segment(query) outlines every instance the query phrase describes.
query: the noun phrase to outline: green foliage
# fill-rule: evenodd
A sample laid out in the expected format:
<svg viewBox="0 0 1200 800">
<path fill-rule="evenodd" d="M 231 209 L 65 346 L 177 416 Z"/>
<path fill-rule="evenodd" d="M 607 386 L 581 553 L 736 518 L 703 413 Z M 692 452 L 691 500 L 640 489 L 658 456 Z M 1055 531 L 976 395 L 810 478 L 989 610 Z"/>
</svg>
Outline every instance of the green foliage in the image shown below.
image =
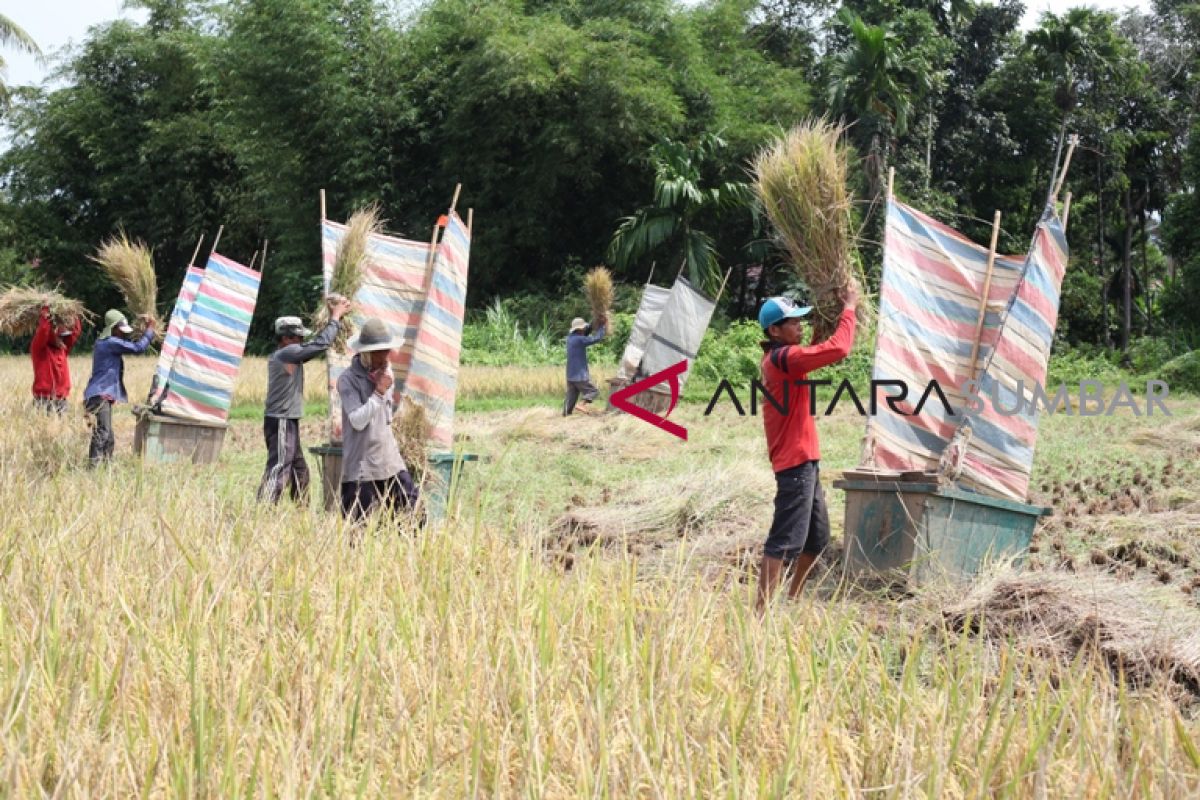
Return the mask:
<svg viewBox="0 0 1200 800">
<path fill-rule="evenodd" d="M 1166 363 L 1159 369 L 1156 376 L 1167 382 L 1173 392 L 1188 392 L 1194 394 L 1200 394 L 1200 350 L 1193 350 Z"/>
</svg>

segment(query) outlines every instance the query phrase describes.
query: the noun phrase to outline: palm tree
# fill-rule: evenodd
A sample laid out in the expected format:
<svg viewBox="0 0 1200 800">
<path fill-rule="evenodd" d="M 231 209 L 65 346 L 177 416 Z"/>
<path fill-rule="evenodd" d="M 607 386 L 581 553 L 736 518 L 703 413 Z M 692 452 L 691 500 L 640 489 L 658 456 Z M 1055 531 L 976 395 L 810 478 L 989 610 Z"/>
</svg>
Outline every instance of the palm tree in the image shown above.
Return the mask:
<svg viewBox="0 0 1200 800">
<path fill-rule="evenodd" d="M 19 26 L 5 15 L 0 14 L 0 48 L 11 48 L 16 50 L 33 54 L 41 61 L 42 53 L 35 41 Z M 9 99 L 9 90 L 4 80 L 6 63 L 0 55 L 0 107 L 6 106 Z"/>
<path fill-rule="evenodd" d="M 705 186 L 701 168 L 727 145 L 718 135 L 705 134 L 694 149 L 681 142 L 667 139 L 653 146 L 648 154 L 655 171 L 654 202 L 637 210 L 632 216 L 623 217 L 610 242 L 609 258 L 617 268 L 623 268 L 643 258 L 661 246 L 674 246 L 674 259 L 682 259 L 688 270 L 689 279 L 698 287 L 714 288 L 718 274 L 717 254 L 712 236 L 694 226 L 700 213 L 747 206 L 753 198 L 749 183 L 729 181 L 713 186 Z"/>
<path fill-rule="evenodd" d="M 914 99 L 928 92 L 932 85 L 931 70 L 924 60 L 905 52 L 894 34 L 884 26 L 869 25 L 846 7 L 839 14 L 840 19 L 848 28 L 851 37 L 850 46 L 835 57 L 830 78 L 829 105 L 835 112 L 855 120 L 855 136 L 862 142 L 868 141 L 867 158 L 868 192 L 873 199 L 879 195 L 887 155 L 896 138 L 906 133 Z"/>
</svg>

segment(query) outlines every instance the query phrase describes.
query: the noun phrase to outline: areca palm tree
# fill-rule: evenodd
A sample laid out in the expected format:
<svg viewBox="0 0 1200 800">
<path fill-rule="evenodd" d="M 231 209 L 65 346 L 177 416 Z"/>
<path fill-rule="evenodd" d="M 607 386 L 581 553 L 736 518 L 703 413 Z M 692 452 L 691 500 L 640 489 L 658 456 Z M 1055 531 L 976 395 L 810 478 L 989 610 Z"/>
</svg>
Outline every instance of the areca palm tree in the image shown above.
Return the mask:
<svg viewBox="0 0 1200 800">
<path fill-rule="evenodd" d="M 0 14 L 0 48 L 10 48 L 20 51 L 30 53 L 41 59 L 42 53 L 35 41 L 20 26 L 3 14 Z M 0 107 L 7 105 L 9 97 L 9 91 L 4 78 L 6 67 L 6 61 L 0 55 Z"/>
<path fill-rule="evenodd" d="M 649 159 L 655 170 L 654 203 L 637 210 L 633 215 L 622 218 L 609 246 L 609 258 L 616 267 L 624 268 L 663 246 L 673 247 L 673 257 L 686 265 L 689 278 L 697 287 L 714 288 L 718 273 L 718 258 L 712 236 L 695 226 L 697 218 L 701 213 L 748 206 L 752 197 L 750 186 L 743 182 L 729 181 L 710 186 L 705 185 L 701 167 L 726 146 L 721 137 L 707 133 L 694 149 L 681 142 L 666 139 L 650 148 Z"/>
</svg>

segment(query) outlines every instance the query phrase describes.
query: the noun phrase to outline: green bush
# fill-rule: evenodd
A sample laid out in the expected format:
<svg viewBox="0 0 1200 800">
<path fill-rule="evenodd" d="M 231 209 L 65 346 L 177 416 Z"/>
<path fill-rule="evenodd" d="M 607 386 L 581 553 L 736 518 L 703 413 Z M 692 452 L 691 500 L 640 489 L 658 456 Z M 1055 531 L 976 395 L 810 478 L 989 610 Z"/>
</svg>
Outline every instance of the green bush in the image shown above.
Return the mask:
<svg viewBox="0 0 1200 800">
<path fill-rule="evenodd" d="M 1200 394 L 1200 350 L 1195 350 L 1170 360 L 1160 368 L 1156 377 L 1167 382 L 1172 392 L 1182 391 L 1194 394 Z"/>
</svg>

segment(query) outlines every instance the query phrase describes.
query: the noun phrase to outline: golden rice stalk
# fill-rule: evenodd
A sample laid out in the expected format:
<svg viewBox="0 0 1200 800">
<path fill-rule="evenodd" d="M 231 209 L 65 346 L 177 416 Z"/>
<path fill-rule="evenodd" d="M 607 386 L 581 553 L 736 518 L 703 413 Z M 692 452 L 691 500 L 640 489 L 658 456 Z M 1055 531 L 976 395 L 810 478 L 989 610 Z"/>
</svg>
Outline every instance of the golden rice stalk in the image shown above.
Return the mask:
<svg viewBox="0 0 1200 800">
<path fill-rule="evenodd" d="M 613 283 L 610 271 L 602 265 L 594 268 L 587 273 L 584 280 L 584 290 L 591 308 L 593 321 L 606 320 L 612 305 L 613 297 Z"/>
<path fill-rule="evenodd" d="M 52 324 L 56 327 L 72 327 L 76 321 L 89 321 L 93 316 L 80 301 L 65 297 L 57 291 L 41 287 L 16 285 L 5 288 L 0 295 L 0 333 L 12 337 L 31 335 L 36 330 L 42 307 L 48 307 Z"/>
<path fill-rule="evenodd" d="M 853 239 L 850 225 L 853 200 L 847 185 L 849 149 L 844 141 L 845 128 L 822 119 L 812 119 L 793 128 L 781 138 L 758 153 L 753 163 L 756 192 L 781 244 L 787 251 L 793 268 L 810 290 L 809 302 L 814 306 L 813 324 L 818 340 L 832 333 L 843 306 L 843 293 L 854 280 L 861 277 L 852 254 Z"/>
<path fill-rule="evenodd" d="M 154 320 L 159 336 L 163 333 L 156 314 L 157 283 L 150 249 L 140 240 L 132 240 L 122 231 L 101 244 L 92 260 L 98 264 L 109 279 L 121 291 L 129 312 L 134 319 L 130 323 L 134 328 L 134 336 L 141 336 L 147 320 Z"/>
<path fill-rule="evenodd" d="M 415 484 L 420 485 L 424 475 L 428 456 L 428 442 L 431 431 L 431 425 L 423 407 L 407 397 L 402 397 L 400 405 L 393 417 L 392 430 L 397 442 L 402 457 Z"/>
<path fill-rule="evenodd" d="M 353 299 L 361 286 L 363 269 L 366 259 L 370 236 L 383 232 L 379 205 L 372 204 L 356 211 L 346 223 L 346 233 L 338 244 L 326 301 L 314 318 L 314 329 L 319 331 L 325 327 L 331 320 L 329 306 L 340 296 Z M 342 317 L 338 335 L 330 348 L 338 353 L 346 353 L 346 343 L 354 332 L 354 327 L 348 317 Z"/>
</svg>

